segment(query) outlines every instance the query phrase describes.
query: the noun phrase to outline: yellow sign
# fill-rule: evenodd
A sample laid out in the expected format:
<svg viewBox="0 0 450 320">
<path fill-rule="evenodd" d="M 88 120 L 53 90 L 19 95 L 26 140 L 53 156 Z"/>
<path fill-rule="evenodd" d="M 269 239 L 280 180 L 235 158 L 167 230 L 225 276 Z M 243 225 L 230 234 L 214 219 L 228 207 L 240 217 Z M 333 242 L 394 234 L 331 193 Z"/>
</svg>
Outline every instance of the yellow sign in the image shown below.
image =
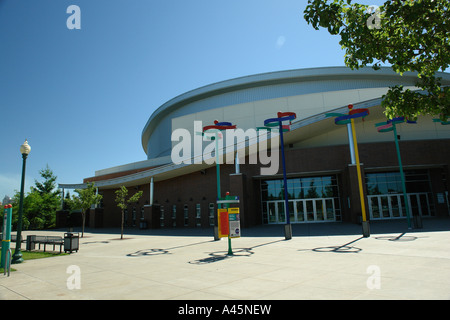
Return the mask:
<svg viewBox="0 0 450 320">
<path fill-rule="evenodd" d="M 229 208 L 228 210 L 229 230 L 230 234 L 230 238 L 238 238 L 241 236 L 240 219 L 239 208 Z"/>
<path fill-rule="evenodd" d="M 239 208 L 228 208 L 228 213 L 231 214 L 238 214 L 239 212 Z"/>
</svg>

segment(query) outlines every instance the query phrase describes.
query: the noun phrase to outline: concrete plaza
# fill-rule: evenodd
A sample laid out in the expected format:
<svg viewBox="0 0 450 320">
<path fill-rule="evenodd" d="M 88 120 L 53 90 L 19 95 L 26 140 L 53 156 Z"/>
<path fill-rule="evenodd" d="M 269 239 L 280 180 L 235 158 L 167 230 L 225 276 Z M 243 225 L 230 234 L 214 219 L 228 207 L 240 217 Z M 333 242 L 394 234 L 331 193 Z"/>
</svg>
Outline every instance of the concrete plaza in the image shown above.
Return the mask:
<svg viewBox="0 0 450 320">
<path fill-rule="evenodd" d="M 405 220 L 371 223 L 371 236 L 363 239 L 360 225 L 340 223 L 293 225 L 293 239 L 284 240 L 283 225 L 262 226 L 242 230 L 242 238 L 232 239 L 233 256 L 227 255 L 228 243 L 226 239 L 214 242 L 211 229 L 125 230 L 124 240 L 120 240 L 120 229 L 86 229 L 84 238 L 80 239 L 80 251 L 68 255 L 27 261 L 12 268 L 18 269 L 9 276 L 0 275 L 0 299 L 49 299 L 84 300 L 139 299 L 162 300 L 229 300 L 233 299 L 250 300 L 345 299 L 450 299 L 450 219 L 433 219 L 424 219 L 422 229 L 408 230 Z M 64 230 L 50 231 L 23 231 L 24 239 L 27 234 L 64 235 Z"/>
</svg>

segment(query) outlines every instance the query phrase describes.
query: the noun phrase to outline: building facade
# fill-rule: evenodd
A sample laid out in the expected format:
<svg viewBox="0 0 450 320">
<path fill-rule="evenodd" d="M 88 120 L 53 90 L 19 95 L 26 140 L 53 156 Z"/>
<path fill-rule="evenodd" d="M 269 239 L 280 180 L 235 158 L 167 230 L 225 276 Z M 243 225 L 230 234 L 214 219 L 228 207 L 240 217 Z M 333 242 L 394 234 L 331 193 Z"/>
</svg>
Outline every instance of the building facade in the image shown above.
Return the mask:
<svg viewBox="0 0 450 320">
<path fill-rule="evenodd" d="M 276 117 L 279 111 L 296 113 L 297 117 L 290 125 L 290 131 L 283 133 L 286 163 L 288 203 L 291 223 L 360 222 L 362 209 L 359 194 L 357 172 L 349 137 L 351 133 L 346 125 L 336 125 L 329 113 L 346 113 L 348 105 L 369 110 L 370 114 L 362 120 L 355 120 L 355 131 L 361 166 L 365 205 L 369 220 L 401 219 L 406 217 L 398 160 L 392 132 L 379 134 L 374 124 L 387 121 L 380 106 L 382 98 L 390 86 L 401 85 L 412 90 L 417 77 L 411 73 L 400 76 L 387 67 L 377 71 L 367 68 L 353 71 L 344 67 L 332 67 L 275 72 L 244 77 L 209 85 L 178 96 L 158 108 L 150 117 L 142 132 L 142 145 L 148 160 L 97 171 L 94 177 L 86 178 L 84 182 L 94 182 L 103 197 L 101 207 L 90 211 L 90 227 L 120 227 L 121 214 L 115 203 L 115 190 L 123 185 L 130 189 L 130 194 L 142 189 L 144 195 L 137 204 L 126 209 L 125 224 L 130 227 L 169 228 L 197 227 L 205 228 L 214 226 L 217 206 L 217 167 L 215 162 L 205 161 L 204 152 L 215 143 L 202 138 L 201 133 L 203 127 L 218 122 L 229 122 L 249 134 L 240 146 L 244 153 L 236 164 L 237 142 L 229 139 L 223 131 L 223 146 L 235 146 L 223 151 L 231 160 L 219 165 L 221 197 L 227 192 L 240 198 L 241 225 L 247 227 L 264 224 L 286 224 L 281 154 L 268 152 L 279 166 L 270 175 L 262 173 L 269 164 L 254 156 L 261 149 L 261 140 L 250 137 L 250 132 L 263 125 L 266 119 Z M 403 167 L 405 174 L 408 205 L 413 215 L 424 217 L 449 216 L 448 186 L 450 158 L 450 127 L 434 121 L 431 116 L 419 117 L 417 124 L 401 124 L 397 126 Z M 450 85 L 450 74 L 441 72 L 442 85 Z M 180 152 L 178 148 L 183 140 L 188 147 Z M 176 156 L 182 156 L 183 161 L 174 161 L 174 149 Z M 184 137 L 174 136 L 174 132 L 184 133 Z M 270 146 L 277 139 L 274 133 Z"/>
</svg>

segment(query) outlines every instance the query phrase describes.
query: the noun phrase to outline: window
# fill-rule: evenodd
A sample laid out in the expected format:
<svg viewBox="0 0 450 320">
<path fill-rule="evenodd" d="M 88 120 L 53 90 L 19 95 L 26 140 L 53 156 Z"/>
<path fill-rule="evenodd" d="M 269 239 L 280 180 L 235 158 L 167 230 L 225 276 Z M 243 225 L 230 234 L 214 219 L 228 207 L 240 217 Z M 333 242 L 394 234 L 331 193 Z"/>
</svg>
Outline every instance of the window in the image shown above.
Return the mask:
<svg viewBox="0 0 450 320">
<path fill-rule="evenodd" d="M 164 206 L 160 206 L 160 226 L 163 227 L 164 227 Z"/>
<path fill-rule="evenodd" d="M 175 227 L 176 227 L 176 214 L 177 208 L 176 210 L 176 205 L 173 205 L 172 216 L 172 226 Z"/>
<path fill-rule="evenodd" d="M 196 204 L 196 226 L 199 227 L 201 226 L 201 206 L 198 202 L 198 204 Z"/>
<path fill-rule="evenodd" d="M 367 191 L 368 195 L 397 194 L 403 193 L 401 177 L 399 172 L 382 172 L 380 173 L 366 173 L 366 179 Z M 406 193 L 431 193 L 430 181 L 427 170 L 414 170 L 410 171 L 405 171 L 405 177 Z"/>
<path fill-rule="evenodd" d="M 332 175 L 328 176 L 308 177 L 300 177 L 287 179 L 287 187 L 290 222 L 297 223 L 325 221 L 341 221 L 341 215 L 340 200 L 337 176 Z M 284 184 L 282 179 L 276 180 L 261 180 L 262 211 L 264 223 L 285 223 Z"/>
<path fill-rule="evenodd" d="M 188 206 L 186 203 L 184 206 L 184 226 L 188 226 L 189 224 L 189 216 L 188 218 L 189 214 Z"/>
<path fill-rule="evenodd" d="M 287 179 L 288 199 L 303 199 L 326 198 L 335 198 L 339 196 L 337 181 L 336 176 L 325 176 L 321 177 L 307 177 Z M 283 180 L 263 180 L 261 183 L 261 187 L 262 201 L 271 201 L 284 200 L 284 185 Z"/>
<path fill-rule="evenodd" d="M 403 194 L 403 190 L 400 172 L 381 172 L 377 173 L 366 173 L 366 180 L 370 219 L 389 219 L 406 217 L 406 206 Z M 406 195 L 408 203 L 408 210 L 413 215 L 427 216 L 434 215 L 434 208 L 433 197 L 428 170 L 409 170 L 404 172 L 405 177 Z"/>
<path fill-rule="evenodd" d="M 209 206 L 209 222 L 210 226 L 214 226 L 214 217 L 215 207 L 214 203 L 210 203 Z"/>
<path fill-rule="evenodd" d="M 136 209 L 137 208 L 133 207 L 132 212 L 132 226 L 135 227 L 136 225 Z"/>
</svg>

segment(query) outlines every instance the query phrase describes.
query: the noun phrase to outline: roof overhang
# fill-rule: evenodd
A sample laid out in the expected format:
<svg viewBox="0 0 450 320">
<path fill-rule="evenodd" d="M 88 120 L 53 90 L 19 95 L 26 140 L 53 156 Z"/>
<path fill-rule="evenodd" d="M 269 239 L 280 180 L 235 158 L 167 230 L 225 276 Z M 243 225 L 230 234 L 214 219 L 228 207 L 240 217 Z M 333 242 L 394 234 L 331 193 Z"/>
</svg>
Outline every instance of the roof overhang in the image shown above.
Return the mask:
<svg viewBox="0 0 450 320">
<path fill-rule="evenodd" d="M 123 185 L 128 187 L 150 183 L 152 177 L 155 182 L 170 179 L 196 172 L 215 166 L 215 163 L 211 164 L 207 164 L 203 162 L 200 164 L 194 164 L 194 157 L 189 161 L 185 161 L 192 164 L 177 164 L 171 163 L 137 173 L 111 179 L 96 181 L 94 185 L 100 189 L 113 189 L 118 188 Z M 335 127 L 334 122 L 334 118 L 326 116 L 326 113 L 334 112 L 339 113 L 348 113 L 348 107 L 344 106 L 339 108 L 322 113 L 308 118 L 302 119 L 292 123 L 291 127 L 291 131 L 284 134 L 284 140 L 285 144 L 292 143 L 308 139 L 316 135 L 321 134 Z M 381 105 L 382 98 L 380 98 L 354 104 L 354 108 L 371 108 L 371 115 L 378 117 L 383 117 L 381 108 L 375 108 Z M 258 141 L 255 141 L 246 145 L 246 155 L 248 155 L 248 146 Z"/>
<path fill-rule="evenodd" d="M 395 80 L 400 83 L 415 83 L 417 80 L 417 74 L 412 72 L 407 72 L 402 75 L 395 73 L 392 68 L 386 67 L 376 70 L 370 67 L 361 68 L 358 70 L 352 70 L 347 67 L 322 67 L 272 72 L 247 76 L 211 84 L 182 94 L 170 100 L 161 106 L 151 115 L 142 132 L 141 138 L 142 146 L 146 154 L 148 154 L 148 141 L 153 132 L 164 117 L 190 103 L 218 95 L 234 91 L 264 86 L 311 81 L 338 80 L 344 81 L 348 79 L 358 80 L 371 79 Z M 450 80 L 450 75 L 445 73 L 438 74 L 447 80 Z"/>
</svg>

